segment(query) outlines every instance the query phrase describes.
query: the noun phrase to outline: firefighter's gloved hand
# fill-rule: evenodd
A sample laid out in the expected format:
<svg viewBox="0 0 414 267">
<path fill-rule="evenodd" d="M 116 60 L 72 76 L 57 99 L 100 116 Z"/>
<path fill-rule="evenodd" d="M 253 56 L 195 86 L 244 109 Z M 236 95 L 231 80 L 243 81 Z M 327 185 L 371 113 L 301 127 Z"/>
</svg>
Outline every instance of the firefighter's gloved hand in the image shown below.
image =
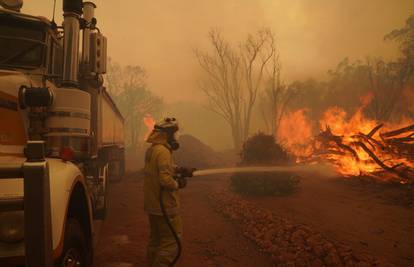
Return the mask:
<svg viewBox="0 0 414 267">
<path fill-rule="evenodd" d="M 177 172 L 178 176 L 183 177 L 193 177 L 193 172 L 197 169 L 193 168 L 179 167 L 176 170 L 176 174 Z"/>
<path fill-rule="evenodd" d="M 179 189 L 185 188 L 187 184 L 187 179 L 184 177 L 178 177 L 177 180 L 178 185 Z"/>
</svg>

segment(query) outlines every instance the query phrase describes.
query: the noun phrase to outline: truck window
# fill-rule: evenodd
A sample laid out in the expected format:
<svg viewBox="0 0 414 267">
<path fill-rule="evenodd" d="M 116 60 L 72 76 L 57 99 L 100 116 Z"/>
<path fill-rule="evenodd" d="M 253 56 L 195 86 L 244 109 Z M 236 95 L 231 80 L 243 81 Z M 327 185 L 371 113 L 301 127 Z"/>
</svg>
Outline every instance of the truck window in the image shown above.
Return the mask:
<svg viewBox="0 0 414 267">
<path fill-rule="evenodd" d="M 13 21 L 9 21 L 9 23 L 0 23 L 0 65 L 5 66 L 21 68 L 30 68 L 41 67 L 44 62 L 44 53 L 46 48 L 45 41 L 45 30 L 39 29 L 33 27 L 25 28 L 28 25 L 17 23 L 13 23 Z"/>
<path fill-rule="evenodd" d="M 17 98 L 0 91 L 0 152 L 0 156 L 6 154 L 23 154 L 23 148 L 26 142 L 26 135 L 25 128 L 21 113 L 18 107 Z"/>
</svg>

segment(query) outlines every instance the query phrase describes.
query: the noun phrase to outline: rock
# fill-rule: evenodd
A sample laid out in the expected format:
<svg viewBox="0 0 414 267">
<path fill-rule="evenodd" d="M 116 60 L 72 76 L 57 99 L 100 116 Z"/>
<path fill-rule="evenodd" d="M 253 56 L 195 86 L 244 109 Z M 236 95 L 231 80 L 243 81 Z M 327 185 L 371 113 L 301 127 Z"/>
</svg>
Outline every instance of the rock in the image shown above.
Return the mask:
<svg viewBox="0 0 414 267">
<path fill-rule="evenodd" d="M 316 257 L 321 258 L 322 258 L 326 255 L 324 250 L 322 246 L 318 245 L 317 245 L 313 247 L 313 251 Z"/>
<path fill-rule="evenodd" d="M 319 259 L 314 259 L 312 262 L 310 267 L 323 267 L 325 266 L 323 262 Z"/>
<path fill-rule="evenodd" d="M 286 263 L 290 262 L 295 261 L 295 255 L 292 253 L 288 252 L 284 252 L 279 256 L 280 262 L 284 262 Z"/>
<path fill-rule="evenodd" d="M 359 263 L 355 264 L 355 267 L 371 267 L 372 265 L 367 262 L 363 261 L 360 261 L 362 262 L 357 262 Z"/>
<path fill-rule="evenodd" d="M 263 240 L 263 245 L 262 245 L 265 250 L 270 252 L 272 250 L 273 246 L 271 242 L 267 240 L 265 240 L 264 242 Z"/>
<path fill-rule="evenodd" d="M 353 261 L 345 261 L 345 267 L 355 267 L 355 265 Z"/>
<path fill-rule="evenodd" d="M 317 246 L 322 245 L 323 242 L 322 241 L 319 237 L 320 236 L 315 235 L 311 236 L 312 237 L 306 239 L 307 244 L 311 247 L 313 247 Z"/>
<path fill-rule="evenodd" d="M 304 247 L 306 246 L 306 243 L 304 237 L 303 239 L 304 234 L 303 231 L 299 231 L 301 230 L 294 232 L 291 237 L 291 239 L 295 246 Z"/>
<path fill-rule="evenodd" d="M 289 220 L 279 217 L 269 211 L 256 206 L 238 196 L 224 190 L 212 194 L 210 197 L 211 202 L 214 206 L 216 211 L 227 217 L 232 221 L 240 225 L 243 235 L 256 243 L 260 250 L 270 254 L 273 262 L 279 267 L 287 266 L 304 267 L 347 267 L 384 266 L 388 267 L 393 265 L 379 261 L 370 255 L 355 253 L 352 248 L 344 244 L 338 244 L 327 240 L 324 236 L 308 227 L 301 224 L 296 224 Z"/>
<path fill-rule="evenodd" d="M 337 251 L 332 250 L 324 259 L 325 264 L 328 266 L 332 266 L 339 267 L 343 266 L 343 264 L 341 260 L 336 252 Z"/>
<path fill-rule="evenodd" d="M 274 233 L 275 233 L 273 229 L 271 229 L 267 230 L 264 234 L 264 239 L 270 241 L 274 240 L 273 239 Z"/>
<path fill-rule="evenodd" d="M 325 242 L 323 245 L 324 250 L 327 252 L 331 251 L 333 248 L 334 250 L 334 248 L 333 244 L 329 242 Z"/>
</svg>

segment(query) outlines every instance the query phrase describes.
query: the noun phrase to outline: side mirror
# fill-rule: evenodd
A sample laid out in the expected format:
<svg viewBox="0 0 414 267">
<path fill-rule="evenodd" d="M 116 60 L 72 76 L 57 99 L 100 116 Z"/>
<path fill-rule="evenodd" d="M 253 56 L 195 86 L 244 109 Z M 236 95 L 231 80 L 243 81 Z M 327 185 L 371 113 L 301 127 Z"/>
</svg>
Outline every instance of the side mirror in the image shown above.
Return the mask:
<svg viewBox="0 0 414 267">
<path fill-rule="evenodd" d="M 95 32 L 90 35 L 90 64 L 91 72 L 93 72 L 97 74 L 105 74 L 107 70 L 107 38 L 99 32 Z"/>
<path fill-rule="evenodd" d="M 21 86 L 19 90 L 19 94 L 18 97 L 19 101 L 19 105 L 21 109 L 24 109 L 28 107 L 45 107 L 50 106 L 53 104 L 53 100 L 54 98 L 53 93 L 49 88 L 35 87 L 31 87 Z"/>
</svg>

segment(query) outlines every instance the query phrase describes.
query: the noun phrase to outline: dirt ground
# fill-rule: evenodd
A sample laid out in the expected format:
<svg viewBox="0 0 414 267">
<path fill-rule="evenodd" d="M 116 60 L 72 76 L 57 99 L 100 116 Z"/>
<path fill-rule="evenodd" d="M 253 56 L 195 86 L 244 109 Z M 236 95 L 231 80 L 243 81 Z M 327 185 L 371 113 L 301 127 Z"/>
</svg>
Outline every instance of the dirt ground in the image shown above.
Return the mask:
<svg viewBox="0 0 414 267">
<path fill-rule="evenodd" d="M 238 266 L 242 267 L 255 266 L 272 266 L 269 257 L 259 252 L 255 245 L 240 235 L 237 228 L 230 222 L 214 211 L 207 201 L 207 195 L 212 185 L 203 180 L 194 180 L 187 189 L 182 191 L 181 199 L 182 205 L 182 213 L 184 228 L 183 255 L 177 266 L 188 267 L 195 267 Z M 111 202 L 108 217 L 101 227 L 101 231 L 95 256 L 95 267 L 118 267 L 145 266 L 145 252 L 149 229 L 146 215 L 143 210 L 142 179 L 136 176 L 130 176 L 119 183 L 111 184 L 110 200 Z"/>
<path fill-rule="evenodd" d="M 399 186 L 381 185 L 376 183 L 342 179 L 313 179 L 309 176 L 308 179 L 302 179 L 302 185 L 298 192 L 289 197 L 275 198 L 261 198 L 249 199 L 259 206 L 266 208 L 293 221 L 306 224 L 322 233 L 330 239 L 344 242 L 354 250 L 362 253 L 366 252 L 372 255 L 382 258 L 399 266 L 414 266 L 414 196 L 413 191 Z"/>
<path fill-rule="evenodd" d="M 304 224 L 324 235 L 329 239 L 349 245 L 355 253 L 366 253 L 383 259 L 398 266 L 414 267 L 414 212 L 412 191 L 399 187 L 385 186 L 353 180 L 318 178 L 309 175 L 302 179 L 300 189 L 291 196 L 259 198 L 242 198 L 247 202 L 260 208 L 299 224 Z M 247 266 L 264 267 L 274 265 L 270 255 L 264 252 L 253 242 L 246 238 L 241 227 L 215 210 L 211 193 L 228 188 L 228 177 L 199 177 L 191 180 L 187 188 L 181 194 L 183 209 L 182 213 L 184 224 L 184 249 L 182 258 L 177 266 L 182 267 L 206 266 L 241 267 Z M 142 179 L 138 174 L 127 176 L 121 183 L 111 184 L 109 213 L 106 221 L 102 223 L 95 256 L 95 267 L 114 267 L 145 266 L 145 248 L 148 237 L 148 222 L 143 210 Z"/>
</svg>

